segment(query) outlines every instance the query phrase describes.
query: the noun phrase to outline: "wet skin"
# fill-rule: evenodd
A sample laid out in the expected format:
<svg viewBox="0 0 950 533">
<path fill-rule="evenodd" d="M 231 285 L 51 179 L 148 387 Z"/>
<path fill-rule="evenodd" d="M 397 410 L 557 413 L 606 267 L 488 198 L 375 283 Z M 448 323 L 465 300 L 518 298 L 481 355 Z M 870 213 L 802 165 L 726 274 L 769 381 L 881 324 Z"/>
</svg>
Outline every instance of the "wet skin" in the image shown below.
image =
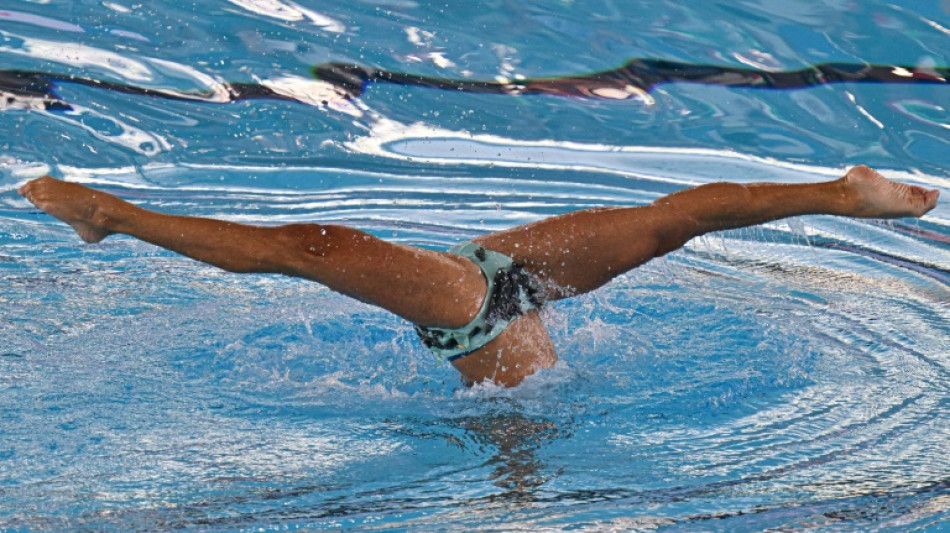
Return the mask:
<svg viewBox="0 0 950 533">
<path fill-rule="evenodd" d="M 45 176 L 27 183 L 18 191 L 40 209 L 72 226 L 85 242 L 95 243 L 112 234 L 125 234 L 235 273 L 276 273 L 316 281 L 336 291 L 394 313 L 417 325 L 445 328 L 461 327 L 473 320 L 486 295 L 486 282 L 480 269 L 473 262 L 456 255 L 387 242 L 359 230 L 338 225 L 298 224 L 272 227 L 248 225 L 214 219 L 169 215 L 146 210 L 104 192 Z M 838 180 L 809 184 L 751 184 L 713 183 L 676 192 L 645 206 L 594 209 L 568 213 L 473 239 L 478 244 L 511 257 L 540 283 L 542 301 L 551 301 L 590 292 L 637 266 L 682 247 L 690 239 L 710 232 L 753 225 L 792 216 L 822 214 L 864 218 L 919 217 L 936 207 L 939 191 L 892 182 L 866 166 L 854 167 Z M 467 383 L 490 381 L 512 387 L 539 370 L 554 365 L 558 357 L 538 311 L 530 311 L 514 320 L 501 335 L 476 351 L 453 362 Z"/>
</svg>

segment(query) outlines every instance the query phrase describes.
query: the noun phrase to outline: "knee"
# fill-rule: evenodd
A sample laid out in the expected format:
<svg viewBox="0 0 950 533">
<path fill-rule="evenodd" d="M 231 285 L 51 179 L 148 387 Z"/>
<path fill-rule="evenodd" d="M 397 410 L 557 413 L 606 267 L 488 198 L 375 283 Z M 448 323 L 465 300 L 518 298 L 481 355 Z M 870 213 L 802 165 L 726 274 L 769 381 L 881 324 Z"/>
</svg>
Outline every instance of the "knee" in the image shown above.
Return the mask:
<svg viewBox="0 0 950 533">
<path fill-rule="evenodd" d="M 654 250 L 652 257 L 659 258 L 681 248 L 693 238 L 700 236 L 704 233 L 702 226 L 687 209 L 683 209 L 677 202 L 665 202 L 661 199 L 649 207 L 656 214 L 650 218 L 651 223 L 647 231 Z"/>
<path fill-rule="evenodd" d="M 667 209 L 684 213 L 698 213 L 727 204 L 742 203 L 751 200 L 752 194 L 749 188 L 743 184 L 721 181 L 701 185 L 685 189 L 660 198 L 653 202 L 652 206 L 662 209 Z"/>
<path fill-rule="evenodd" d="M 708 233 L 743 217 L 746 213 L 759 209 L 760 202 L 747 185 L 728 182 L 715 182 L 683 190 L 656 200 L 651 206 L 661 213 L 660 217 L 668 222 L 664 226 L 675 234 L 684 233 L 691 236 L 687 239 Z"/>
<path fill-rule="evenodd" d="M 286 250 L 299 250 L 311 256 L 323 257 L 333 252 L 342 239 L 343 233 L 353 230 L 342 226 L 307 223 L 291 224 L 277 227 L 275 238 Z"/>
<path fill-rule="evenodd" d="M 297 270 L 302 263 L 309 263 L 317 259 L 326 258 L 332 254 L 337 247 L 333 246 L 334 238 L 342 227 L 317 224 L 290 224 L 273 228 L 271 237 L 274 247 L 275 261 L 281 273 L 291 273 Z"/>
</svg>

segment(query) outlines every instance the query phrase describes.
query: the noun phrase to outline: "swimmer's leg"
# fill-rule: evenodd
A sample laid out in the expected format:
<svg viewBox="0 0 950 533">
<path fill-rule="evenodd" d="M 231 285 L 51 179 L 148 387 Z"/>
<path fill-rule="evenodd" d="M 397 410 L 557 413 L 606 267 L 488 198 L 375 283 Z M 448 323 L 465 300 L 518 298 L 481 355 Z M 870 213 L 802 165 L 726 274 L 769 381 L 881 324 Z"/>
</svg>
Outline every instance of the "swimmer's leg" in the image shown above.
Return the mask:
<svg viewBox="0 0 950 533">
<path fill-rule="evenodd" d="M 511 256 L 542 281 L 544 298 L 555 299 L 581 294 L 596 289 L 620 274 L 681 247 L 690 239 L 710 232 L 753 225 L 787 217 L 810 214 L 826 214 L 868 218 L 892 218 L 923 215 L 937 204 L 938 191 L 891 182 L 866 166 L 852 168 L 842 179 L 815 184 L 750 184 L 714 183 L 684 190 L 659 199 L 648 206 L 628 208 L 606 208 L 574 212 L 482 237 L 475 241 L 485 247 Z"/>
<path fill-rule="evenodd" d="M 389 243 L 355 229 L 335 225 L 299 224 L 276 227 L 261 227 L 211 219 L 161 214 L 143 209 L 106 193 L 44 176 L 23 186 L 20 193 L 45 212 L 71 225 L 86 242 L 97 242 L 112 234 L 126 234 L 189 257 L 232 272 L 253 273 L 278 273 L 317 281 L 336 291 L 390 311 L 416 324 L 450 328 L 464 326 L 477 314 L 485 293 L 485 281 L 478 267 L 470 261 L 459 256 Z"/>
</svg>

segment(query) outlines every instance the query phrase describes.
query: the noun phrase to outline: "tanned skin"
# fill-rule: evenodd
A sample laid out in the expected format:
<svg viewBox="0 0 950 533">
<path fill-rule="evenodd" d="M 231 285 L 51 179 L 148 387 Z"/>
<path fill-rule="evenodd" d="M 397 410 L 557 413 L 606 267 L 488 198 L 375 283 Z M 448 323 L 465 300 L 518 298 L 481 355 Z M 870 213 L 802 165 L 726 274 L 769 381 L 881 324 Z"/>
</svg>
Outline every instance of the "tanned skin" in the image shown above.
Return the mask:
<svg viewBox="0 0 950 533">
<path fill-rule="evenodd" d="M 461 327 L 473 320 L 486 296 L 486 281 L 478 265 L 457 255 L 387 242 L 359 230 L 338 225 L 298 224 L 272 227 L 248 225 L 213 219 L 168 215 L 143 209 L 109 194 L 77 184 L 46 176 L 26 183 L 18 192 L 40 209 L 72 226 L 83 240 L 93 244 L 113 234 L 125 234 L 231 272 L 282 274 L 318 282 L 340 293 L 380 307 L 418 325 L 443 328 Z M 473 239 L 481 246 L 510 256 L 539 282 L 543 302 L 592 292 L 618 275 L 679 248 L 692 238 L 716 231 L 754 225 L 792 216 L 822 214 L 861 218 L 920 217 L 935 207 L 940 192 L 890 181 L 868 167 L 857 166 L 837 180 L 807 184 L 750 184 L 714 183 L 679 191 L 645 206 L 591 209 L 564 214 Z M 527 376 L 557 363 L 556 351 L 536 309 L 516 318 L 498 337 L 474 352 L 452 362 L 468 383 L 490 381 L 505 386 L 519 385 Z"/>
</svg>

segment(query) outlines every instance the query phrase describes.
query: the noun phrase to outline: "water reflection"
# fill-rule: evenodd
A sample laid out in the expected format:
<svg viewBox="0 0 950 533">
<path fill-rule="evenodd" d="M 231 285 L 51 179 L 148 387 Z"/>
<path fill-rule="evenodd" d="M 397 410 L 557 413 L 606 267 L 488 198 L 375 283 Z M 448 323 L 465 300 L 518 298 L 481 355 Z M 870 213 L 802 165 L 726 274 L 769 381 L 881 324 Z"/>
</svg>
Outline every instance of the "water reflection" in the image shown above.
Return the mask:
<svg viewBox="0 0 950 533">
<path fill-rule="evenodd" d="M 77 83 L 125 93 L 181 100 L 195 100 L 218 103 L 260 98 L 296 101 L 310 105 L 327 105 L 332 102 L 361 96 L 370 83 L 381 83 L 442 89 L 465 93 L 509 95 L 549 95 L 611 100 L 638 99 L 649 106 L 656 103 L 649 93 L 659 85 L 680 83 L 756 89 L 799 89 L 834 83 L 859 83 L 947 85 L 950 69 L 929 64 L 913 66 L 834 63 L 817 64 L 798 70 L 783 71 L 688 63 L 653 59 L 634 59 L 617 69 L 589 74 L 550 78 L 486 81 L 440 78 L 397 72 L 354 64 L 330 63 L 315 66 L 312 71 L 317 81 L 291 76 L 257 82 L 222 82 L 189 67 L 157 59 L 146 59 L 157 67 L 179 71 L 208 88 L 200 91 L 182 91 L 135 86 L 82 76 L 69 76 L 54 72 L 12 70 L 0 71 L 0 85 L 10 97 L 34 98 L 41 96 L 50 100 L 49 107 L 68 108 L 70 104 L 62 100 L 54 91 L 57 83 Z M 152 69 L 145 64 L 114 53 L 86 46 L 77 46 L 72 52 L 69 64 L 74 67 L 106 68 L 134 81 L 149 81 L 153 78 Z M 18 36 L 21 45 L 0 47 L 0 51 L 59 61 L 58 43 Z M 2 33 L 9 40 L 13 34 Z"/>
<path fill-rule="evenodd" d="M 514 410 L 485 416 L 464 417 L 451 422 L 470 434 L 470 438 L 482 448 L 487 447 L 494 450 L 485 464 L 494 470 L 488 479 L 504 491 L 489 497 L 489 501 L 531 502 L 535 499 L 533 490 L 543 485 L 553 474 L 540 458 L 544 446 L 555 440 L 569 438 L 572 432 L 571 426 L 562 422 L 557 423 L 538 417 L 529 417 Z"/>
<path fill-rule="evenodd" d="M 629 61 L 620 68 L 595 73 L 551 78 L 480 81 L 441 78 L 397 72 L 354 64 L 332 63 L 317 65 L 313 70 L 315 77 L 333 84 L 352 97 L 360 96 L 370 83 L 387 83 L 483 94 L 572 96 L 608 100 L 643 99 L 645 103 L 654 103 L 646 94 L 661 84 L 686 83 L 741 88 L 797 89 L 837 83 L 947 84 L 950 68 L 925 63 L 915 66 L 875 65 L 864 63 L 820 63 L 797 70 L 769 70 L 761 68 L 742 68 L 725 65 L 698 64 L 648 58 L 638 58 Z"/>
</svg>

